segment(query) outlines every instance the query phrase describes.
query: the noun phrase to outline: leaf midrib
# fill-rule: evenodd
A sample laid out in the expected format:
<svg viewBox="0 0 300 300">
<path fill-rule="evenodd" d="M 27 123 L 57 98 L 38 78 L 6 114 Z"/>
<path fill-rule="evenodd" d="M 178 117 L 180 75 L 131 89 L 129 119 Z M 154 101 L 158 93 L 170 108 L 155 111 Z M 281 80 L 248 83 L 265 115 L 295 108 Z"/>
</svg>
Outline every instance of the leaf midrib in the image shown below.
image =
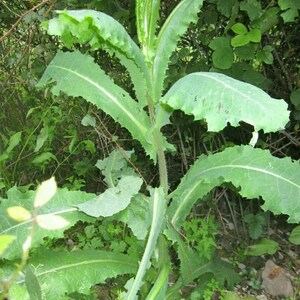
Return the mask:
<svg viewBox="0 0 300 300">
<path fill-rule="evenodd" d="M 81 261 L 80 262 L 68 264 L 53 268 L 49 270 L 39 273 L 37 271 L 36 276 L 38 277 L 61 271 L 62 270 L 75 267 L 81 266 L 83 265 L 104 263 L 107 264 L 112 263 L 120 265 L 118 264 L 120 264 L 128 266 L 135 267 L 136 265 L 132 263 L 123 261 L 124 260 L 110 259 L 95 259 L 91 260 Z M 15 282 L 18 284 L 21 284 L 26 281 L 23 279 Z"/>
<path fill-rule="evenodd" d="M 89 78 L 77 72 L 67 68 L 57 65 L 50 65 L 47 67 L 52 68 L 54 68 L 61 69 L 74 74 L 75 75 L 88 82 L 92 85 L 96 87 L 98 89 L 116 104 L 132 121 L 142 132 L 144 135 L 147 131 L 146 127 L 144 127 L 120 102 L 117 98 L 116 98 L 104 88 L 100 86 L 100 85 Z"/>
<path fill-rule="evenodd" d="M 299 189 L 300 189 L 300 185 L 278 174 L 273 172 L 268 171 L 268 170 L 256 167 L 246 166 L 242 165 L 228 164 L 229 165 L 224 165 L 220 166 L 212 167 L 203 171 L 204 172 L 200 172 L 199 175 L 210 172 L 210 171 L 218 169 L 227 168 L 234 168 L 250 170 L 262 173 L 264 173 L 277 178 L 281 180 L 285 181 Z M 202 180 L 204 179 L 203 177 Z"/>
<path fill-rule="evenodd" d="M 287 179 L 280 175 L 275 173 L 273 173 L 265 169 L 260 169 L 260 168 L 241 165 L 237 165 L 229 164 L 228 165 L 224 165 L 220 166 L 212 167 L 201 172 L 197 175 L 197 177 L 209 172 L 213 170 L 229 168 L 237 168 L 255 171 L 267 174 L 281 180 L 285 181 L 290 184 L 294 186 L 300 190 L 300 185 L 299 185 L 292 181 Z M 186 202 L 189 197 L 198 186 L 198 185 L 202 183 L 205 178 L 202 177 L 190 188 L 188 193 L 183 199 L 180 203 L 173 216 L 171 222 L 174 226 L 176 224 L 176 220 L 180 211 L 181 211 L 182 207 L 184 207 Z"/>
<path fill-rule="evenodd" d="M 197 76 L 201 76 L 206 77 L 214 81 L 216 81 L 218 82 L 227 88 L 231 90 L 240 95 L 248 100 L 255 101 L 255 103 L 264 109 L 265 108 L 262 104 L 261 101 L 256 101 L 256 99 L 248 95 L 243 93 L 237 89 L 228 84 L 221 80 L 215 77 L 211 76 L 210 76 L 205 72 L 200 72 L 202 73 L 198 73 L 194 74 Z"/>
</svg>

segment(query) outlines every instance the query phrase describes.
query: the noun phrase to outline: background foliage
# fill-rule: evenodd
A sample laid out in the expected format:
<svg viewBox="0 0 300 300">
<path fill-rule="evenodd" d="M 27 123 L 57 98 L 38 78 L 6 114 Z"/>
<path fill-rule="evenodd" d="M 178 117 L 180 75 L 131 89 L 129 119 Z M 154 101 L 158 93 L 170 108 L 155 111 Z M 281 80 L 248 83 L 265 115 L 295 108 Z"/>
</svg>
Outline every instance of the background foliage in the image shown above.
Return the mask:
<svg viewBox="0 0 300 300">
<path fill-rule="evenodd" d="M 1 196 L 5 196 L 7 190 L 17 184 L 27 190 L 44 178 L 55 176 L 59 185 L 75 190 L 102 192 L 106 185 L 105 179 L 99 177 L 99 171 L 96 166 L 97 160 L 104 158 L 114 149 L 135 149 L 135 153 L 131 160 L 137 173 L 143 170 L 142 176 L 148 184 L 157 185 L 159 180 L 156 169 L 144 156 L 138 143 L 132 140 L 128 132 L 92 105 L 80 99 L 66 101 L 66 97 L 61 95 L 53 100 L 47 91 L 40 92 L 34 87 L 58 49 L 65 50 L 64 45 L 54 37 L 46 35 L 40 27 L 41 22 L 52 17 L 55 9 L 71 9 L 86 8 L 100 10 L 112 16 L 123 24 L 132 37 L 137 38 L 134 1 L 106 1 L 102 0 L 86 1 L 59 0 L 55 1 L 17 1 L 12 4 L 5 1 L 0 2 L 1 12 L 0 24 L 4 34 L 0 39 L 0 73 L 0 119 L 2 125 L 0 129 L 0 180 Z M 299 77 L 299 58 L 296 54 L 300 47 L 298 36 L 299 28 L 299 5 L 291 1 L 264 1 L 250 0 L 238 1 L 206 0 L 197 24 L 192 25 L 181 41 L 171 59 L 167 88 L 176 80 L 194 71 L 216 71 L 255 85 L 267 91 L 272 97 L 285 99 L 292 111 L 291 120 L 287 127 L 279 133 L 261 135 L 258 144 L 263 148 L 269 149 L 274 156 L 281 157 L 290 156 L 294 159 L 299 159 L 300 84 Z M 247 143 L 250 139 L 252 128 L 245 124 L 238 128 L 228 127 L 219 133 L 206 133 L 206 125 L 203 121 L 191 122 L 192 118 L 177 111 L 173 116 L 173 123 L 164 129 L 169 141 L 176 145 L 178 152 L 167 156 L 171 186 L 175 187 L 190 166 L 200 154 L 215 153 L 227 145 Z M 187 239 L 192 246 L 201 249 L 208 258 L 212 251 L 195 242 L 201 233 L 208 248 L 215 249 L 216 243 L 212 236 L 216 231 L 213 220 L 196 218 L 205 217 L 204 210 L 220 216 L 215 223 L 221 223 L 224 217 L 230 216 L 238 235 L 256 239 L 266 235 L 266 216 L 253 204 L 244 204 L 225 187 L 216 189 L 207 196 L 214 200 L 213 204 L 204 203 L 195 208 L 191 216 L 192 222 L 185 224 Z M 134 253 L 140 253 L 139 244 L 129 236 L 122 244 L 125 228 L 114 222 L 109 232 L 102 232 L 102 239 L 93 240 L 99 226 L 77 227 L 78 234 L 70 233 L 71 247 L 75 239 L 79 247 L 95 249 L 99 245 L 120 250 L 129 249 Z M 116 79 L 115 83 L 134 94 L 128 74 L 115 57 L 111 56 L 100 50 L 95 50 L 91 54 L 107 73 Z M 179 1 L 162 1 L 162 23 Z M 194 228 L 200 224 L 210 229 L 199 233 Z M 240 223 L 248 227 L 245 232 L 238 228 Z M 58 242 L 49 239 L 50 247 Z M 111 245 L 113 237 L 117 242 Z"/>
</svg>

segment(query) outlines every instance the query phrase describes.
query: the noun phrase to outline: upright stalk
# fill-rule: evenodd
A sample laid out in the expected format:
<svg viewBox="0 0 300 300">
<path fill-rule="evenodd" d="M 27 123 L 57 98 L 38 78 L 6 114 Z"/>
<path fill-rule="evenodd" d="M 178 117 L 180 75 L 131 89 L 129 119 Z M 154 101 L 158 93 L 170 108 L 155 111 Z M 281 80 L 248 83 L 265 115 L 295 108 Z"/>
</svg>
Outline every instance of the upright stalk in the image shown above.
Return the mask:
<svg viewBox="0 0 300 300">
<path fill-rule="evenodd" d="M 155 126 L 154 104 L 151 98 L 148 98 L 148 109 L 152 126 L 154 131 L 153 130 L 154 143 L 156 147 L 157 153 L 157 161 L 159 170 L 160 186 L 163 187 L 163 188 L 166 195 L 168 191 L 168 180 L 167 167 L 164 150 L 163 148 L 161 136 L 160 129 Z"/>
<path fill-rule="evenodd" d="M 158 129 L 155 129 L 154 136 L 155 142 L 157 146 L 157 155 L 159 171 L 160 182 L 160 186 L 164 189 L 165 194 L 167 195 L 168 189 L 168 178 L 167 167 L 164 150 L 163 151 L 162 143 Z"/>
</svg>

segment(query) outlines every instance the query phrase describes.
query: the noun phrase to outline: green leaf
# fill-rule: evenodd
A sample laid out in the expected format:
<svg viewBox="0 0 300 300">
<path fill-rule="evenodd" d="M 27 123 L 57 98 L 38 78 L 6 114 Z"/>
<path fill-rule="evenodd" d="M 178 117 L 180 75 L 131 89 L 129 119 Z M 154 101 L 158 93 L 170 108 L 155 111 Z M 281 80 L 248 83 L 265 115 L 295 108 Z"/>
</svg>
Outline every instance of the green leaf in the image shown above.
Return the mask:
<svg viewBox="0 0 300 300">
<path fill-rule="evenodd" d="M 292 22 L 296 21 L 295 20 L 299 15 L 299 14 L 298 10 L 300 9 L 300 5 L 299 1 L 287 0 L 279 0 L 278 3 L 281 9 L 281 10 L 285 10 L 281 15 L 284 21 L 284 23 Z"/>
<path fill-rule="evenodd" d="M 81 124 L 84 126 L 90 126 L 94 128 L 95 128 L 96 124 L 96 120 L 94 116 L 93 118 L 90 114 L 86 114 L 88 115 L 85 115 L 81 121 Z"/>
<path fill-rule="evenodd" d="M 56 230 L 64 228 L 66 228 L 70 223 L 60 216 L 49 214 L 42 214 L 44 215 L 39 215 L 36 217 L 36 221 L 39 226 L 44 229 L 51 230 Z"/>
<path fill-rule="evenodd" d="M 142 284 L 142 280 L 146 271 L 149 266 L 149 263 L 154 250 L 157 243 L 157 240 L 160 234 L 165 220 L 164 215 L 165 217 L 165 201 L 163 188 L 154 188 L 152 191 L 150 203 L 151 209 L 151 226 L 150 231 L 145 250 L 136 275 L 133 283 L 129 291 L 127 300 L 132 300 L 137 299 L 137 294 Z"/>
<path fill-rule="evenodd" d="M 37 138 L 36 145 L 34 152 L 38 152 L 42 147 L 48 138 L 49 134 L 49 129 L 47 125 L 44 125 L 44 126 L 41 130 Z"/>
<path fill-rule="evenodd" d="M 0 162 L 7 160 L 9 157 L 7 152 L 4 152 L 4 153 L 0 155 Z"/>
<path fill-rule="evenodd" d="M 32 160 L 32 163 L 38 165 L 48 161 L 55 160 L 58 164 L 58 161 L 55 155 L 50 152 L 45 152 L 41 154 L 36 157 Z"/>
<path fill-rule="evenodd" d="M 25 278 L 25 282 L 26 288 L 30 297 L 30 300 L 42 300 L 42 296 L 41 287 L 37 278 L 31 266 L 28 266 L 26 269 Z"/>
<path fill-rule="evenodd" d="M 289 237 L 289 241 L 294 244 L 296 245 L 300 245 L 300 225 L 298 226 L 296 226 L 292 231 Z"/>
<path fill-rule="evenodd" d="M 229 17 L 231 16 L 232 10 L 236 2 L 236 0 L 226 0 L 228 1 L 221 0 L 217 0 L 217 7 L 218 11 L 224 15 L 224 16 Z"/>
<path fill-rule="evenodd" d="M 160 31 L 158 37 L 156 41 L 155 50 L 156 48 L 155 56 L 153 64 L 153 72 L 152 77 L 155 83 L 154 90 L 154 101 L 158 101 L 162 94 L 163 90 L 164 80 L 166 76 L 166 72 L 171 55 L 176 48 L 178 42 L 180 38 L 186 31 L 191 23 L 196 23 L 198 19 L 197 15 L 204 0 L 184 0 L 179 3 L 168 17 Z"/>
<path fill-rule="evenodd" d="M 168 237 L 171 240 L 177 244 L 178 248 L 178 254 L 180 261 L 180 277 L 174 285 L 169 290 L 166 299 L 174 299 L 174 295 L 176 291 L 185 286 L 189 283 L 196 279 L 200 277 L 200 282 L 204 275 L 211 273 L 221 284 L 226 282 L 228 286 L 232 288 L 240 279 L 230 264 L 216 257 L 209 260 L 200 255 L 202 254 L 194 251 L 182 241 L 182 239 L 180 235 L 175 229 L 168 225 L 168 229 L 164 232 Z"/>
<path fill-rule="evenodd" d="M 247 33 L 248 33 L 248 29 L 247 28 L 244 24 L 240 23 L 235 23 L 237 24 L 234 24 L 231 28 L 232 31 L 237 34 L 243 35 Z"/>
<path fill-rule="evenodd" d="M 213 63 L 213 64 L 216 68 L 223 69 L 227 69 L 231 68 L 232 64 L 233 64 L 234 58 L 233 52 L 231 46 L 224 48 L 219 48 L 219 49 L 214 51 L 212 55 Z"/>
<path fill-rule="evenodd" d="M 242 1 L 240 5 L 240 10 L 242 11 L 246 11 L 251 21 L 252 21 L 260 17 L 263 13 L 263 11 L 261 7 L 261 2 L 257 0 L 245 0 L 247 1 Z"/>
<path fill-rule="evenodd" d="M 160 234 L 157 244 L 157 251 L 158 255 L 157 259 L 158 265 L 160 269 L 158 276 L 157 276 L 151 289 L 147 296 L 146 300 L 165 300 L 166 293 L 169 286 L 169 276 L 171 269 L 171 265 L 169 249 L 169 244 L 165 236 L 161 235 Z"/>
<path fill-rule="evenodd" d="M 255 70 L 251 69 L 247 70 L 246 70 L 242 76 L 242 79 L 246 82 L 254 85 L 258 87 L 262 86 L 266 80 L 266 78 L 260 73 Z"/>
<path fill-rule="evenodd" d="M 128 227 L 132 230 L 133 234 L 140 240 L 144 240 L 147 236 L 151 221 L 149 211 L 149 198 L 142 194 L 138 194 L 133 197 L 128 207 L 124 211 L 120 212 L 118 216 L 118 220 L 123 221 L 121 222 L 127 223 Z"/>
<path fill-rule="evenodd" d="M 231 40 L 231 45 L 234 47 L 239 47 L 244 46 L 248 44 L 249 44 L 250 40 L 248 36 L 249 35 L 238 35 L 234 37 Z"/>
<path fill-rule="evenodd" d="M 28 210 L 21 206 L 12 206 L 7 208 L 7 213 L 9 216 L 9 217 L 18 222 L 26 221 L 30 219 L 32 216 L 30 212 Z"/>
<path fill-rule="evenodd" d="M 297 106 L 300 105 L 300 89 L 296 89 L 298 90 L 293 91 L 290 96 L 290 99 L 293 105 Z"/>
<path fill-rule="evenodd" d="M 93 141 L 89 140 L 85 140 L 81 142 L 85 145 L 85 150 L 90 152 L 91 154 L 95 154 L 97 150 L 96 151 L 96 147 Z M 85 160 L 89 161 L 89 159 L 87 158 L 85 158 L 81 161 L 85 161 Z M 75 168 L 75 165 L 74 166 Z M 90 171 L 90 168 L 89 169 Z"/>
<path fill-rule="evenodd" d="M 102 160 L 97 160 L 96 166 L 101 172 L 108 187 L 115 187 L 119 180 L 120 180 L 121 176 L 136 175 L 134 169 L 128 166 L 130 158 L 134 151 L 115 150 L 110 153 L 110 155 Z"/>
<path fill-rule="evenodd" d="M 180 281 L 181 286 L 185 286 L 197 277 L 205 273 L 210 271 L 208 265 L 208 260 L 194 251 L 191 247 L 187 246 L 183 241 L 182 238 L 177 230 L 171 226 L 167 226 L 169 227 L 163 232 L 168 238 L 168 239 L 177 244 L 178 257 L 180 261 Z"/>
<path fill-rule="evenodd" d="M 4 252 L 13 241 L 15 238 L 16 237 L 12 235 L 2 234 L 0 236 L 0 257 L 2 256 Z"/>
<path fill-rule="evenodd" d="M 214 50 L 213 54 L 212 55 L 213 63 L 216 68 L 223 69 L 228 69 L 232 66 L 234 58 L 233 52 L 231 47 L 230 44 L 230 40 L 224 37 L 216 37 L 209 45 L 209 47 Z"/>
<path fill-rule="evenodd" d="M 136 0 L 136 21 L 138 37 L 143 50 L 144 55 L 147 61 L 152 60 L 154 53 L 154 48 L 156 37 L 156 33 L 157 25 L 159 18 L 160 0 Z"/>
<path fill-rule="evenodd" d="M 248 38 L 251 42 L 258 43 L 261 41 L 261 31 L 259 29 L 255 28 L 253 29 L 252 29 L 246 34 Z"/>
<path fill-rule="evenodd" d="M 171 205 L 168 210 L 168 214 L 171 219 L 171 223 L 176 227 L 180 226 L 194 204 L 197 200 L 202 198 L 213 188 L 220 185 L 225 182 L 230 182 L 239 189 L 242 196 L 250 199 L 262 197 L 265 201 L 262 207 L 265 210 L 269 210 L 276 214 L 285 214 L 289 215 L 288 221 L 292 223 L 297 223 L 300 219 L 300 204 L 298 200 L 300 196 L 300 171 L 299 162 L 294 162 L 289 158 L 280 159 L 272 156 L 267 150 L 255 149 L 250 146 L 236 146 L 227 149 L 220 153 L 207 156 L 202 155 L 188 171 L 175 191 L 171 193 L 169 197 L 173 199 Z"/>
<path fill-rule="evenodd" d="M 96 284 L 104 283 L 106 279 L 118 276 L 124 274 L 134 274 L 137 269 L 137 258 L 117 253 L 93 250 L 77 251 L 71 252 L 44 250 L 40 250 L 29 260 L 29 264 L 36 270 L 35 274 L 40 283 L 44 297 L 48 300 L 54 300 L 59 299 L 63 296 L 77 291 L 83 294 L 90 294 L 90 287 Z M 24 279 L 20 277 L 10 291 L 10 295 L 11 299 L 20 300 L 24 300 L 27 298 L 22 298 L 16 297 L 16 292 L 21 293 L 17 289 L 24 286 Z"/>
<path fill-rule="evenodd" d="M 234 286 L 240 281 L 240 277 L 236 272 L 231 264 L 227 262 L 216 256 L 211 260 L 210 265 L 210 272 L 214 274 L 214 278 L 220 283 L 227 286 L 229 289 L 233 289 Z"/>
<path fill-rule="evenodd" d="M 92 10 L 78 10 L 74 11 L 59 11 L 59 17 L 51 20 L 46 25 L 49 35 L 58 35 L 69 47 L 76 43 L 84 44 L 89 43 L 92 49 L 96 49 L 101 48 L 112 54 L 114 54 L 119 58 L 121 63 L 128 69 L 138 98 L 142 107 L 146 106 L 147 102 L 146 95 L 148 86 L 149 89 L 150 83 L 149 74 L 147 70 L 146 64 L 139 48 L 130 37 L 123 26 L 113 18 L 103 13 Z"/>
<path fill-rule="evenodd" d="M 300 3 L 298 1 L 290 0 L 279 0 L 278 3 L 281 9 L 284 10 L 288 9 L 289 8 L 295 8 L 300 9 Z"/>
<path fill-rule="evenodd" d="M 195 120 L 200 120 L 205 118 L 208 127 L 208 131 L 219 131 L 226 127 L 228 122 L 233 126 L 238 126 L 240 121 L 243 121 L 254 126 L 254 130 L 258 131 L 262 129 L 266 132 L 276 131 L 284 128 L 285 124 L 289 121 L 289 113 L 287 110 L 287 104 L 282 100 L 273 99 L 263 91 L 254 86 L 231 78 L 225 75 L 211 72 L 201 72 L 190 74 L 176 82 L 161 100 L 162 103 L 167 104 L 174 109 L 179 109 L 186 113 L 194 116 Z"/>
<path fill-rule="evenodd" d="M 70 223 L 66 228 L 53 231 L 48 231 L 36 226 L 34 231 L 34 235 L 32 243 L 32 247 L 35 247 L 42 243 L 45 237 L 54 238 L 58 238 L 63 237 L 64 230 L 71 227 L 80 220 L 83 221 L 93 221 L 93 219 L 78 211 L 74 206 L 84 202 L 93 198 L 96 195 L 77 191 L 69 191 L 65 189 L 58 189 L 58 190 L 54 197 L 45 205 L 39 208 L 39 214 L 51 214 L 63 217 L 67 221 Z M 32 220 L 25 221 L 20 223 L 12 220 L 7 214 L 6 211 L 7 207 L 14 206 L 22 206 L 31 212 L 33 216 L 34 210 L 34 202 L 35 192 L 31 191 L 25 193 L 19 192 L 15 186 L 7 192 L 7 199 L 1 199 L 0 212 L 1 217 L 0 224 L 0 234 L 7 234 L 16 236 L 15 241 L 10 245 L 10 250 L 4 253 L 3 258 L 12 260 L 21 257 L 22 251 L 22 246 L 26 239 L 29 233 L 29 230 L 32 225 Z"/>
<path fill-rule="evenodd" d="M 246 255 L 255 256 L 259 256 L 267 254 L 273 255 L 274 254 L 279 250 L 279 246 L 277 242 L 272 240 L 266 239 L 261 239 L 259 242 L 253 245 L 249 246 L 245 252 Z"/>
<path fill-rule="evenodd" d="M 255 53 L 257 48 L 257 44 L 251 43 L 244 46 L 238 47 L 235 50 L 235 54 L 240 58 L 244 60 L 251 60 L 255 58 Z"/>
<path fill-rule="evenodd" d="M 245 223 L 249 224 L 248 225 L 248 229 L 250 238 L 255 239 L 257 239 L 261 237 L 264 231 L 264 226 L 265 226 L 267 222 L 266 217 L 264 214 L 259 213 L 256 215 L 250 214 L 246 214 L 243 219 Z"/>
<path fill-rule="evenodd" d="M 34 201 L 34 205 L 35 207 L 39 207 L 43 206 L 51 200 L 56 193 L 57 191 L 57 185 L 54 177 L 51 177 L 51 178 L 42 182 L 37 189 Z"/>
<path fill-rule="evenodd" d="M 273 56 L 272 51 L 275 49 L 271 46 L 267 45 L 263 47 L 263 49 L 256 53 L 256 59 L 267 64 L 272 64 L 274 59 L 273 60 Z"/>
<path fill-rule="evenodd" d="M 97 217 L 106 217 L 111 216 L 125 209 L 129 204 L 133 196 L 135 196 L 139 191 L 143 183 L 142 179 L 136 176 L 123 176 L 115 187 L 108 188 L 105 192 L 88 201 L 77 206 L 79 210 L 90 216 Z"/>
<path fill-rule="evenodd" d="M 58 53 L 47 68 L 39 82 L 37 87 L 41 87 L 51 82 L 55 82 L 52 91 L 54 95 L 59 95 L 60 91 L 66 93 L 68 96 L 77 97 L 81 96 L 98 107 L 111 116 L 124 127 L 128 129 L 134 138 L 140 141 L 147 153 L 154 161 L 156 154 L 155 149 L 151 143 L 151 136 L 145 137 L 148 130 L 151 126 L 149 117 L 130 96 L 126 91 L 114 84 L 111 80 L 100 68 L 93 60 L 90 56 L 81 54 L 78 50 L 74 52 Z"/>
<path fill-rule="evenodd" d="M 282 13 L 281 14 L 282 19 L 283 17 L 284 23 L 294 22 L 295 20 L 299 15 L 298 9 L 292 8 L 291 8 L 287 10 Z"/>
<path fill-rule="evenodd" d="M 226 48 L 230 47 L 230 39 L 229 39 L 225 37 L 218 37 L 214 38 L 209 44 L 209 47 L 214 50 L 218 50 L 220 48 Z"/>
<path fill-rule="evenodd" d="M 19 144 L 21 140 L 22 132 L 18 132 L 14 134 L 10 137 L 8 148 L 6 150 L 7 153 L 9 153 Z"/>
<path fill-rule="evenodd" d="M 258 28 L 259 28 L 262 33 L 264 33 L 268 32 L 271 28 L 276 26 L 278 24 L 279 20 L 278 12 L 280 12 L 280 9 L 277 7 L 271 7 L 264 11 L 263 15 L 257 20 L 257 24 L 254 20 L 253 25 Z"/>
</svg>

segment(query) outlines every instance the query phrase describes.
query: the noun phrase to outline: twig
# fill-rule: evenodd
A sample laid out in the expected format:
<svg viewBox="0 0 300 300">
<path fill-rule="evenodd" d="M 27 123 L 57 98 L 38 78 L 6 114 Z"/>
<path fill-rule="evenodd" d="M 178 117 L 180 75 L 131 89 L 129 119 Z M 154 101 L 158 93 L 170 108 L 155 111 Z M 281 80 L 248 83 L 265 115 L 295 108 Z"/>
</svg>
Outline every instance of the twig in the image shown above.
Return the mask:
<svg viewBox="0 0 300 300">
<path fill-rule="evenodd" d="M 287 137 L 295 146 L 300 146 L 300 141 L 296 138 L 291 135 L 291 134 L 284 130 L 280 131 L 280 133 L 281 133 Z"/>
<path fill-rule="evenodd" d="M 43 1 L 33 7 L 27 11 L 22 14 L 18 19 L 5 34 L 1 37 L 0 38 L 0 42 L 1 42 L 12 33 L 12 32 L 19 24 L 24 18 L 27 15 L 31 12 L 39 8 L 44 5 L 48 2 L 53 1 L 51 0 L 43 0 Z"/>
<path fill-rule="evenodd" d="M 18 17 L 20 17 L 20 15 L 11 10 L 3 0 L 1 1 L 4 7 L 13 14 L 17 16 Z"/>
</svg>

